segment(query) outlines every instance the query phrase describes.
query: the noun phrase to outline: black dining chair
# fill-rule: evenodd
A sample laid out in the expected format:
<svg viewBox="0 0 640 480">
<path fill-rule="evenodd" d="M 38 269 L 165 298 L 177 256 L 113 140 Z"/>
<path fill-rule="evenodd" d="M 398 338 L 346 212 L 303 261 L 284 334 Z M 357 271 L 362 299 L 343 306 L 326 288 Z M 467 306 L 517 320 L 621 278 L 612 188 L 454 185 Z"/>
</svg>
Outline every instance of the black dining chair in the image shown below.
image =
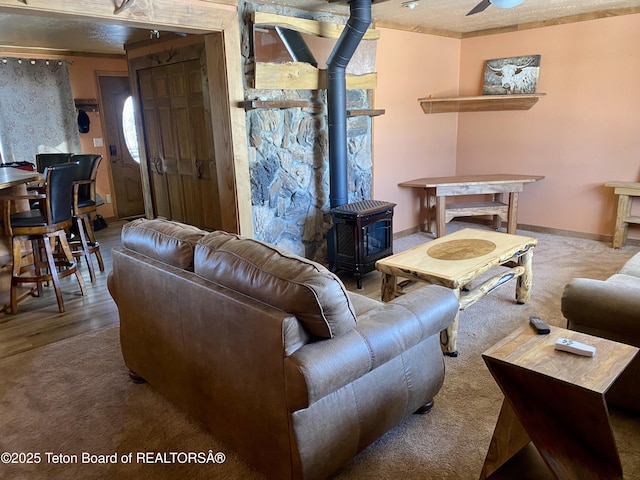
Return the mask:
<svg viewBox="0 0 640 480">
<path fill-rule="evenodd" d="M 84 256 L 88 266 L 92 283 L 96 282 L 96 277 L 91 255 L 95 254 L 100 271 L 104 273 L 104 265 L 98 242 L 96 241 L 90 215 L 97 211 L 96 181 L 98 169 L 103 157 L 99 155 L 89 154 L 77 154 L 72 156 L 72 161 L 78 163 L 74 181 L 75 187 L 72 208 L 76 230 L 79 240 L 74 240 L 70 242 L 74 257 Z"/>
<path fill-rule="evenodd" d="M 64 163 L 68 163 L 71 159 L 72 155 L 71 153 L 43 153 L 41 154 L 36 154 L 36 169 L 39 173 L 43 173 L 47 167 Z"/>
<path fill-rule="evenodd" d="M 71 251 L 67 238 L 67 231 L 72 223 L 72 212 L 70 207 L 75 188 L 73 183 L 78 163 L 65 163 L 47 167 L 44 171 L 44 183 L 42 193 L 33 193 L 26 195 L 0 196 L 0 201 L 4 201 L 3 218 L 3 229 L 5 234 L 12 236 L 13 266 L 11 285 L 11 313 L 17 313 L 17 303 L 28 295 L 42 296 L 43 290 L 42 285 L 49 282 L 53 283 L 58 305 L 59 312 L 64 312 L 64 304 L 60 287 L 60 279 L 75 273 L 82 295 L 86 294 L 85 285 Z M 11 203 L 25 199 L 38 201 L 39 208 L 11 214 Z M 56 240 L 64 256 L 56 261 L 54 254 Z M 18 287 L 23 284 L 33 284 L 37 285 L 18 295 Z M 31 241 L 31 249 L 26 248 Z"/>
</svg>

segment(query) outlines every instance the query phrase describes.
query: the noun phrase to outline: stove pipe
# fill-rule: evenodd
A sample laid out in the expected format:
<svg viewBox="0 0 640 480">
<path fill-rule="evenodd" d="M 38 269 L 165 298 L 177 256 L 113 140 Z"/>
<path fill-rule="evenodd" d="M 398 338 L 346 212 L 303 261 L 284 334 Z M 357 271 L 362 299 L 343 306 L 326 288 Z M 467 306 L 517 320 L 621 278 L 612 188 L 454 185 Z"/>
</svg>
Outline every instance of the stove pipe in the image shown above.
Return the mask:
<svg viewBox="0 0 640 480">
<path fill-rule="evenodd" d="M 327 99 L 328 121 L 329 155 L 330 197 L 330 207 L 334 208 L 348 203 L 348 185 L 346 107 L 346 68 L 354 53 L 371 23 L 372 19 L 371 10 L 372 0 L 349 0 L 350 17 L 327 62 Z"/>
</svg>

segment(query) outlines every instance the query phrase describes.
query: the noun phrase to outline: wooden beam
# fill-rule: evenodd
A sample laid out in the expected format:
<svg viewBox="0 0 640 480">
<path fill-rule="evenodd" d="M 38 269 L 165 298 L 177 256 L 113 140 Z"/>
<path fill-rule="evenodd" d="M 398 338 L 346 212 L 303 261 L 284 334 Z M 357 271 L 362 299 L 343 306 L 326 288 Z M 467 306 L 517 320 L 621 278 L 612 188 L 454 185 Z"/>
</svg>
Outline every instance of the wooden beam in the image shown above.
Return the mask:
<svg viewBox="0 0 640 480">
<path fill-rule="evenodd" d="M 347 117 L 366 116 L 372 117 L 379 116 L 385 114 L 385 109 L 348 109 L 347 112 Z"/>
<path fill-rule="evenodd" d="M 203 33 L 222 30 L 237 17 L 237 0 L 218 0 L 214 1 L 198 0 L 138 0 L 119 14 L 114 14 L 114 10 L 120 5 L 121 1 L 85 0 L 81 2 L 64 0 L 31 0 L 26 4 L 12 0 L 0 0 L 0 13 L 40 15 L 57 18 L 65 18 L 72 20 L 114 23 L 139 28 L 154 28 L 171 31 L 179 31 L 187 33 Z"/>
<path fill-rule="evenodd" d="M 299 32 L 326 38 L 338 39 L 344 29 L 344 25 L 330 23 L 292 17 L 262 12 L 254 12 L 252 16 L 252 20 L 254 24 L 261 25 L 278 26 L 294 30 Z M 376 40 L 380 38 L 380 32 L 374 29 L 368 29 L 363 38 L 365 40 Z"/>
<path fill-rule="evenodd" d="M 242 102 L 242 106 L 245 110 L 262 109 L 277 109 L 300 108 L 307 108 L 312 106 L 312 102 L 307 100 L 265 100 L 256 99 Z"/>
<path fill-rule="evenodd" d="M 326 70 L 316 68 L 309 64 L 302 62 L 290 62 L 282 64 L 260 62 L 255 63 L 255 89 L 294 89 L 311 90 L 326 89 Z M 353 75 L 347 74 L 346 79 L 347 89 L 375 89 L 377 85 L 377 72 L 363 75 Z"/>
<path fill-rule="evenodd" d="M 241 56 L 239 23 L 235 22 L 228 26 L 223 34 L 212 34 L 205 36 L 210 98 L 214 99 L 218 108 L 212 108 L 211 116 L 214 133 L 214 144 L 218 176 L 218 186 L 221 204 L 222 226 L 223 230 L 240 234 L 249 238 L 254 236 L 248 149 L 246 137 L 246 113 L 235 106 L 244 100 L 243 73 L 238 60 Z"/>
</svg>

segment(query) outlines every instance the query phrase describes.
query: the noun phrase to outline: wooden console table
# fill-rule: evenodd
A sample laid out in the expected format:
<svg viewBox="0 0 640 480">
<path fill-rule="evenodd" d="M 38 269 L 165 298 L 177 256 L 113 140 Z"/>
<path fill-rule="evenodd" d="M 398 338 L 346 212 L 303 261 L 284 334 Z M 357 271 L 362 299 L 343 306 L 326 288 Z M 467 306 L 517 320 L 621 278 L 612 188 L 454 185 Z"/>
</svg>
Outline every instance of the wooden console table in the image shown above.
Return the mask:
<svg viewBox="0 0 640 480">
<path fill-rule="evenodd" d="M 522 191 L 525 183 L 531 183 L 544 178 L 543 176 L 504 174 L 422 178 L 400 183 L 401 187 L 417 188 L 421 190 L 420 225 L 427 224 L 427 231 L 436 233 L 436 237 L 442 237 L 446 232 L 446 224 L 455 217 L 483 215 L 490 215 L 494 217 L 495 227 L 499 228 L 502 220 L 507 220 L 507 233 L 515 234 L 517 225 L 518 194 Z M 446 198 L 451 196 L 474 195 L 479 194 L 492 194 L 491 201 L 481 202 L 446 203 Z M 503 201 L 502 196 L 506 193 L 510 194 L 507 203 Z M 431 226 L 435 220 L 435 231 Z"/>
<path fill-rule="evenodd" d="M 505 398 L 479 479 L 486 479 L 510 458 L 532 441 L 555 478 L 571 480 L 623 480 L 622 467 L 610 423 L 605 394 L 616 379 L 637 354 L 639 348 L 601 338 L 552 326 L 549 335 L 537 335 L 528 325 L 514 332 L 482 354 L 488 368 L 504 394 Z M 561 336 L 596 347 L 595 357 L 586 357 L 554 350 L 555 341 Z"/>
<path fill-rule="evenodd" d="M 632 198 L 640 195 L 640 183 L 632 182 L 607 182 L 605 186 L 614 188 L 614 193 L 618 195 L 618 201 L 617 212 L 612 244 L 613 248 L 619 248 L 624 245 L 627 239 L 628 229 L 628 224 L 640 224 L 640 216 L 631 216 Z"/>
</svg>

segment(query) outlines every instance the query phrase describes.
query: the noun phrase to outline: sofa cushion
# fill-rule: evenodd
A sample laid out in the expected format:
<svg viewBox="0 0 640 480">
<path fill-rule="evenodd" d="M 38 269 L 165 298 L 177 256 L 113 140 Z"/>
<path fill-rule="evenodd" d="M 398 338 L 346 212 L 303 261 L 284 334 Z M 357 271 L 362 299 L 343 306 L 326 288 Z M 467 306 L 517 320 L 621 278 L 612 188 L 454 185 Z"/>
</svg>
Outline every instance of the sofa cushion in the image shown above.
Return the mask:
<svg viewBox="0 0 640 480">
<path fill-rule="evenodd" d="M 194 248 L 197 241 L 208 233 L 196 227 L 163 219 L 148 220 L 144 219 L 139 219 L 124 225 L 122 229 L 122 246 L 159 261 L 186 270 L 193 271 Z"/>
<path fill-rule="evenodd" d="M 356 324 L 356 317 L 352 304 L 342 283 L 336 276 L 320 264 L 259 241 L 219 231 L 208 234 L 199 241 L 195 250 L 194 270 L 196 274 L 237 291 L 243 293 L 296 316 L 310 334 L 320 337 L 331 338 L 342 334 L 354 328 Z"/>
<path fill-rule="evenodd" d="M 640 277 L 640 253 L 634 255 L 631 259 L 628 260 L 618 273 L 638 277 Z"/>
</svg>

